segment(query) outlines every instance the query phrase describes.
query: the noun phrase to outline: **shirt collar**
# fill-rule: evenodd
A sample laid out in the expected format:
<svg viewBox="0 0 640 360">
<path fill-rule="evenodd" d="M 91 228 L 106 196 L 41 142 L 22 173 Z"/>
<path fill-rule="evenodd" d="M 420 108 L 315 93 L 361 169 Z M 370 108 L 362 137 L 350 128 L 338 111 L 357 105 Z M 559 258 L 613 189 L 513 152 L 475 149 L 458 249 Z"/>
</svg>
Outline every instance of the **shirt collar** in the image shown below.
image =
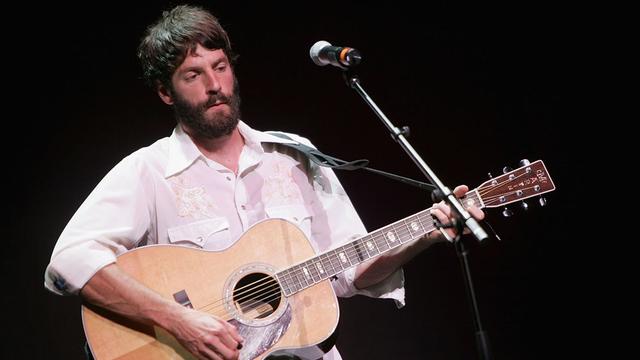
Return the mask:
<svg viewBox="0 0 640 360">
<path fill-rule="evenodd" d="M 165 178 L 170 177 L 184 170 L 193 164 L 199 158 L 205 159 L 205 158 L 189 136 L 185 133 L 180 124 L 178 123 L 169 139 L 169 150 L 167 167 L 165 171 Z M 254 152 L 261 155 L 265 152 L 261 143 L 272 143 L 293 144 L 297 142 L 286 139 L 267 133 L 253 129 L 242 121 L 239 121 L 238 128 L 245 141 L 245 145 Z"/>
</svg>

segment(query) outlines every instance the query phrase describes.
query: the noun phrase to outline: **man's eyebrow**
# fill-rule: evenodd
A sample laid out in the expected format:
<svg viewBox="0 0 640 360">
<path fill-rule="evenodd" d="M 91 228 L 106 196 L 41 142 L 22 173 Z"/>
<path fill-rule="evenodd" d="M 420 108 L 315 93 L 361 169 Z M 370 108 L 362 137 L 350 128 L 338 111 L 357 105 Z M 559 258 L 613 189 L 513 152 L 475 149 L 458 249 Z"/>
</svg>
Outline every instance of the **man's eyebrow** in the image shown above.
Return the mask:
<svg viewBox="0 0 640 360">
<path fill-rule="evenodd" d="M 186 73 L 190 71 L 197 71 L 201 69 L 203 67 L 200 65 L 194 65 L 185 68 L 181 70 L 180 71 L 181 74 Z M 211 67 L 215 67 L 221 63 L 223 62 L 227 62 L 228 64 L 228 60 L 225 55 L 224 57 L 219 58 L 212 62 Z"/>
</svg>

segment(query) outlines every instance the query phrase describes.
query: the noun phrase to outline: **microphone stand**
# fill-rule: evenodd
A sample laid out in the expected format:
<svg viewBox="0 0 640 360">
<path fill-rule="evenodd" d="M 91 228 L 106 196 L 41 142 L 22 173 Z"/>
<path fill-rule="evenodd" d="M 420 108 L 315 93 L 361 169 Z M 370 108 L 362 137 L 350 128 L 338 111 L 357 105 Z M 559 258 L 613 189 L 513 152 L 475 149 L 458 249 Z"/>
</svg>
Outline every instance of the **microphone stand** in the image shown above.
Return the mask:
<svg viewBox="0 0 640 360">
<path fill-rule="evenodd" d="M 358 77 L 349 70 L 343 68 L 342 74 L 347 86 L 355 90 L 370 107 L 390 132 L 391 136 L 405 151 L 427 178 L 435 185 L 436 189 L 432 194 L 434 201 L 444 200 L 450 207 L 455 217 L 451 224 L 447 225 L 436 223 L 441 229 L 448 227 L 457 227 L 456 236 L 453 240 L 460 262 L 472 313 L 478 352 L 480 360 L 488 360 L 492 359 L 489 348 L 488 337 L 481 323 L 467 256 L 468 252 L 459 238 L 465 225 L 479 242 L 489 237 L 476 220 L 468 213 L 449 188 L 445 186 L 415 150 L 407 140 L 405 136 L 408 132 L 408 126 L 400 129 L 393 125 L 362 87 Z M 447 236 L 443 229 L 442 234 Z"/>
</svg>

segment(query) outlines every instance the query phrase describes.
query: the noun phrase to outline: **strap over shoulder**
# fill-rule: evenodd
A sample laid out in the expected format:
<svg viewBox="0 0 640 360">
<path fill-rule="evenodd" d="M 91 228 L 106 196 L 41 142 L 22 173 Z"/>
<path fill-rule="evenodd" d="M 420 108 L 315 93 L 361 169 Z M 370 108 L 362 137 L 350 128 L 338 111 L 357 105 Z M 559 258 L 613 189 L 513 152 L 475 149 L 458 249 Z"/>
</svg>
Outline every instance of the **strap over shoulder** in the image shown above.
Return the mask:
<svg viewBox="0 0 640 360">
<path fill-rule="evenodd" d="M 290 147 L 301 152 L 313 162 L 320 166 L 327 167 L 334 169 L 351 170 L 356 170 L 361 168 L 365 168 L 370 161 L 366 159 L 360 159 L 352 161 L 345 161 L 323 153 L 316 149 L 307 145 L 300 143 L 285 133 L 274 131 L 267 131 L 269 134 L 295 142 L 293 143 L 278 143 L 281 145 Z"/>
<path fill-rule="evenodd" d="M 361 169 L 399 181 L 425 190 L 432 191 L 435 187 L 434 185 L 419 181 L 383 171 L 367 167 L 370 161 L 366 159 L 362 159 L 351 161 L 347 161 L 325 154 L 314 148 L 301 143 L 285 133 L 276 131 L 268 131 L 265 133 L 292 141 L 294 143 L 279 143 L 277 144 L 292 148 L 302 153 L 314 163 L 320 166 L 327 167 L 332 169 L 347 170 L 356 170 Z"/>
</svg>

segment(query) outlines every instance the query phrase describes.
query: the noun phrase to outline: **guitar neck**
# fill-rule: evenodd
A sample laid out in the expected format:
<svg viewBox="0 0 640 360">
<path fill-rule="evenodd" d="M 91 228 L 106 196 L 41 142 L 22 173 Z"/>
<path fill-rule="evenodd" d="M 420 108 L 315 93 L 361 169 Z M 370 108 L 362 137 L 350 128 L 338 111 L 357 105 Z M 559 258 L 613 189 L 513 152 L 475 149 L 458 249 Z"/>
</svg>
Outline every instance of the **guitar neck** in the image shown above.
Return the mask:
<svg viewBox="0 0 640 360">
<path fill-rule="evenodd" d="M 325 252 L 308 260 L 281 271 L 276 274 L 286 296 L 292 295 L 340 273 L 363 262 L 374 258 L 402 245 L 421 238 L 436 229 L 429 208 L 379 229 L 339 247 Z M 478 207 L 484 207 L 476 189 L 468 192 L 461 202 L 466 208 L 472 204 Z"/>
<path fill-rule="evenodd" d="M 291 295 L 332 277 L 350 268 L 409 242 L 420 238 L 436 229 L 429 208 L 413 215 L 377 230 L 335 249 L 330 250 L 308 260 L 283 270 L 276 274 L 286 296 Z M 540 159 L 485 182 L 477 188 L 468 192 L 460 201 L 464 208 L 474 205 L 479 208 L 496 208 L 555 190 L 555 186 L 552 181 L 544 164 Z"/>
</svg>

